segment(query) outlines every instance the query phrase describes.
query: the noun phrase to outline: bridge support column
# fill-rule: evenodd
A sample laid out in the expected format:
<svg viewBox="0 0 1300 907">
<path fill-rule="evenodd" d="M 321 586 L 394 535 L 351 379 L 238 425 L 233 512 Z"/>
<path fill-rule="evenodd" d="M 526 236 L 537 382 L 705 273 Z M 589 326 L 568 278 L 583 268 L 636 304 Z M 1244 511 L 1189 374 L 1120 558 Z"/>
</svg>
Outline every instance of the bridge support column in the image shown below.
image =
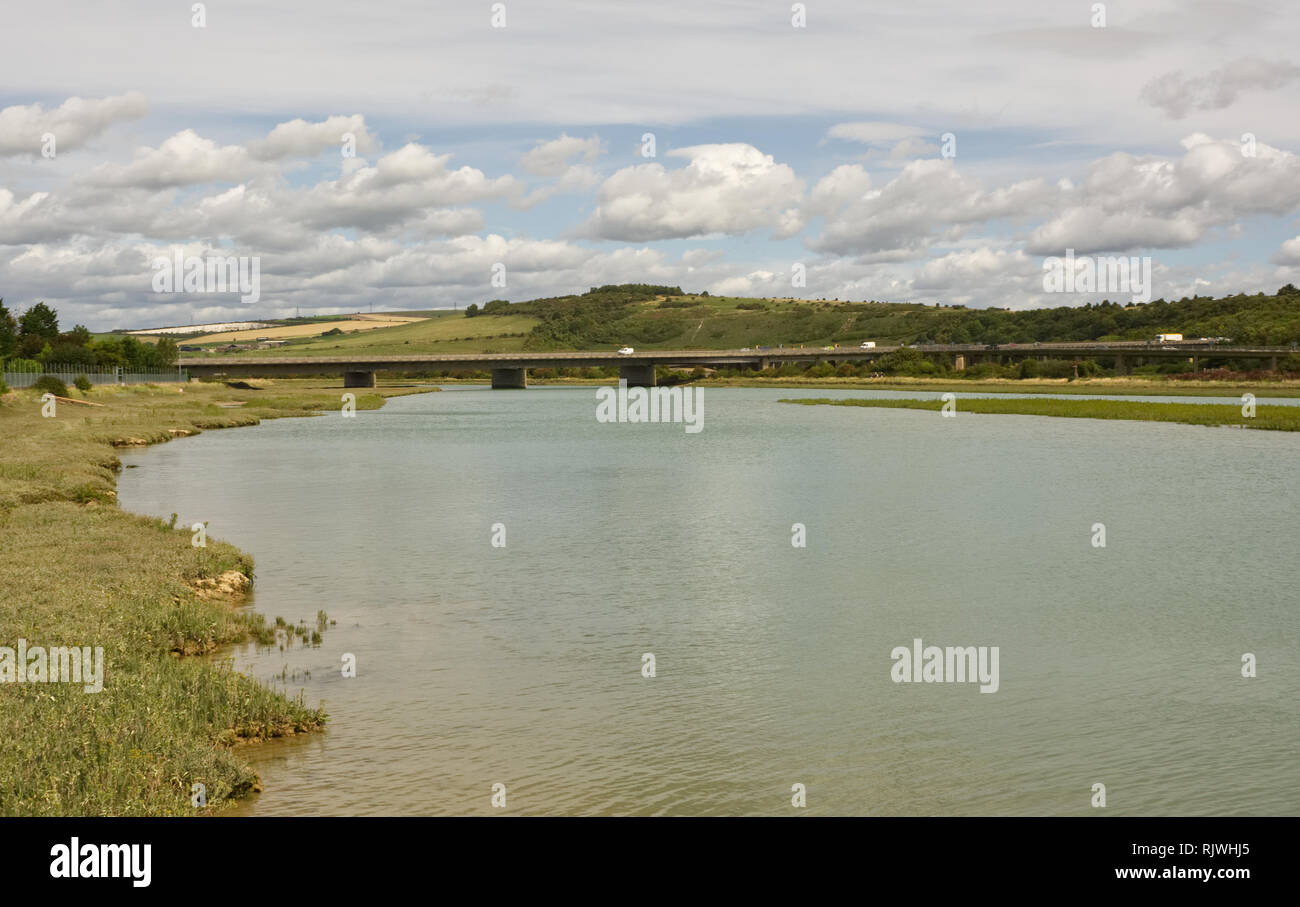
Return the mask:
<svg viewBox="0 0 1300 907">
<path fill-rule="evenodd" d="M 1126 359 L 1122 354 L 1115 355 L 1115 368 L 1116 376 L 1125 376 L 1130 374 L 1128 361 Z"/>
<path fill-rule="evenodd" d="M 959 371 L 963 371 L 967 368 L 966 355 L 958 353 L 954 357 L 954 370 Z"/>
<path fill-rule="evenodd" d="M 491 388 L 496 389 L 527 389 L 527 370 L 523 368 L 492 368 L 491 373 Z"/>
<path fill-rule="evenodd" d="M 1278 371 L 1278 363 L 1279 361 L 1277 356 L 1271 356 L 1269 362 L 1269 367 L 1271 371 Z"/>
<path fill-rule="evenodd" d="M 626 381 L 628 387 L 652 387 L 656 386 L 655 368 L 653 364 L 647 365 L 632 365 L 620 366 L 620 380 Z"/>
<path fill-rule="evenodd" d="M 343 377 L 343 386 L 347 388 L 372 388 L 376 387 L 376 376 L 374 371 L 345 371 Z"/>
</svg>

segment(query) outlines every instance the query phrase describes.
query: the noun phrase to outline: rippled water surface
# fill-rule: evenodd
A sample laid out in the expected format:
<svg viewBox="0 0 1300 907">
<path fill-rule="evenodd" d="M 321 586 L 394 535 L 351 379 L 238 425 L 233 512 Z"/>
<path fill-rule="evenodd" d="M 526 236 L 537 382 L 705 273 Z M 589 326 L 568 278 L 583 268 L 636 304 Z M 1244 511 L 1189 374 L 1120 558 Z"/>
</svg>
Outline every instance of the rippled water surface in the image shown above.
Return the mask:
<svg viewBox="0 0 1300 907">
<path fill-rule="evenodd" d="M 320 609 L 337 621 L 319 648 L 235 653 L 240 667 L 322 703 L 332 716 L 327 732 L 246 749 L 267 789 L 239 809 L 248 814 L 489 814 L 492 784 L 507 785 L 507 812 L 522 814 L 789 814 L 792 784 L 807 785 L 809 814 L 1089 814 L 1092 784 L 1106 784 L 1109 814 L 1295 814 L 1300 812 L 1300 625 L 1295 578 L 1300 502 L 1300 435 L 1162 424 L 784 405 L 781 396 L 859 396 L 866 392 L 706 388 L 703 432 L 672 425 L 598 424 L 593 387 L 499 391 L 462 387 L 389 401 L 382 411 L 272 421 L 253 428 L 208 433 L 129 456 L 118 494 L 129 509 L 200 522 L 257 558 L 256 609 L 309 623 Z M 918 637 L 928 644 L 999 646 L 1000 690 L 982 695 L 973 684 L 892 683 L 890 650 Z M 1258 678 L 1240 677 L 1244 652 L 1258 656 Z M 807 548 L 791 546 L 792 523 L 807 525 Z M 356 654 L 358 677 L 341 677 L 343 653 Z M 506 525 L 506 548 L 489 545 L 493 523 Z M 655 653 L 657 677 L 642 677 L 642 653 Z M 1107 547 L 1091 546 L 1096 522 L 1106 524 Z"/>
</svg>

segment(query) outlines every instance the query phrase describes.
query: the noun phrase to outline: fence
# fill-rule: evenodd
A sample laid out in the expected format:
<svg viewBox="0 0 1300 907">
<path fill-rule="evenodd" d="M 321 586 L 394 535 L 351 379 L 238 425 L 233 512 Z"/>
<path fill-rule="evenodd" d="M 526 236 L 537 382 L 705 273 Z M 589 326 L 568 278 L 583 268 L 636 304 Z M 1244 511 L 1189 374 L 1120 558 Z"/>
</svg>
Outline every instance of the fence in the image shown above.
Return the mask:
<svg viewBox="0 0 1300 907">
<path fill-rule="evenodd" d="M 51 375 L 60 379 L 66 384 L 71 384 L 80 376 L 85 376 L 92 385 L 135 384 L 175 382 L 188 382 L 188 373 L 179 367 L 159 371 L 118 367 L 101 367 L 72 364 L 50 364 L 42 368 L 33 368 L 21 363 L 19 370 L 10 370 L 10 366 L 6 366 L 3 372 L 3 381 L 12 388 L 31 387 L 41 376 Z"/>
</svg>

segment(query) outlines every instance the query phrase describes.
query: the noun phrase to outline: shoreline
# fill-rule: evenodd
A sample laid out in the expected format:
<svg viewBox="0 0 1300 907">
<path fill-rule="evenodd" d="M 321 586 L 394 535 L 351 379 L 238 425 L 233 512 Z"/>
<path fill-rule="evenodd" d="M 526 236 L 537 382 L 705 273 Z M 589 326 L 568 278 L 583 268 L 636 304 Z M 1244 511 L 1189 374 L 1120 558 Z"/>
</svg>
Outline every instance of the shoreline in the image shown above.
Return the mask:
<svg viewBox="0 0 1300 907">
<path fill-rule="evenodd" d="M 1211 427 L 1232 427 L 1265 431 L 1300 432 L 1300 407 L 1290 406 L 1261 407 L 1255 416 L 1244 417 L 1241 406 L 1232 404 L 1176 403 L 1118 400 L 1093 400 L 1038 398 L 998 399 L 970 397 L 956 400 L 954 415 L 964 413 L 1173 423 Z M 945 404 L 939 400 L 904 399 L 824 398 L 787 398 L 777 402 L 809 406 L 846 406 L 934 411 L 941 411 Z"/>
<path fill-rule="evenodd" d="M 1109 378 L 1069 380 L 1065 379 L 996 379 L 964 382 L 947 379 L 903 378 L 874 379 L 738 378 L 704 378 L 680 382 L 677 386 L 768 388 L 819 388 L 861 390 L 916 391 L 1016 394 L 1030 393 L 1075 396 L 1103 395 L 1220 397 L 1234 397 L 1249 392 L 1258 397 L 1300 398 L 1300 381 L 1269 383 L 1186 381 L 1164 383 L 1137 379 Z M 614 378 L 530 378 L 529 386 L 607 386 L 618 383 Z M 490 381 L 482 378 L 446 378 L 417 379 L 432 384 L 489 386 Z"/>
<path fill-rule="evenodd" d="M 329 382 L 298 379 L 247 383 L 245 387 L 200 382 L 96 388 L 79 396 L 105 405 L 93 408 L 60 404 L 52 418 L 41 417 L 40 394 L 18 389 L 0 398 L 0 527 L 0 610 L 1 646 L 22 638 L 33 646 L 103 646 L 103 690 L 96 692 L 30 672 L 26 683 L 0 682 L 0 790 L 7 792 L 0 814 L 35 816 L 195 815 L 217 813 L 261 787 L 258 776 L 237 753 L 238 744 L 318 731 L 326 724 L 325 712 L 234 670 L 227 649 L 249 641 L 274 646 L 278 630 L 289 643 L 312 644 L 312 628 L 295 626 L 243 606 L 253 582 L 253 558 L 232 545 L 206 536 L 198 547 L 192 529 L 128 511 L 117 504 L 118 450 L 138 449 L 206 431 L 255 425 L 266 419 L 316 415 L 338 408 L 342 387 Z M 356 409 L 379 409 L 389 397 L 437 391 L 434 387 L 380 387 L 356 394 Z M 58 732 L 23 733 L 33 726 Z"/>
</svg>

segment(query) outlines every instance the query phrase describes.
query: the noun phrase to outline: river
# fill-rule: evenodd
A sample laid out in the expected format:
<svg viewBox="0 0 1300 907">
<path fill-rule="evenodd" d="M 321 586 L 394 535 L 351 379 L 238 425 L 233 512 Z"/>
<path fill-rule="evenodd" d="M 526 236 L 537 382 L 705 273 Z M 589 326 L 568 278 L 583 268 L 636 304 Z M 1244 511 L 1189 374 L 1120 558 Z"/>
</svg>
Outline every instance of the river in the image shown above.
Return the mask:
<svg viewBox="0 0 1300 907">
<path fill-rule="evenodd" d="M 126 509 L 196 523 L 255 556 L 254 609 L 311 624 L 321 609 L 334 621 L 318 648 L 236 651 L 238 667 L 327 708 L 326 732 L 244 748 L 267 788 L 234 811 L 254 815 L 635 814 L 1064 815 L 1293 815 L 1300 812 L 1300 633 L 1294 577 L 1300 498 L 1300 434 L 1150 423 L 986 415 L 778 404 L 779 397 L 871 395 L 857 390 L 707 388 L 702 432 L 674 424 L 598 423 L 594 387 L 537 387 L 512 393 L 459 385 L 344 418 L 337 413 L 204 434 L 125 456 L 118 497 Z M 894 649 L 923 645 L 998 647 L 998 690 L 985 694 L 975 682 L 894 682 Z M 1242 677 L 1242 654 L 1256 656 L 1258 677 Z M 506 807 L 492 807 L 493 784 L 505 785 Z M 1094 784 L 1105 784 L 1106 808 L 1093 808 Z M 807 807 L 792 807 L 794 785 L 804 785 Z M 341 676 L 345 656 L 356 656 L 356 677 Z M 806 547 L 793 546 L 794 524 L 804 525 Z"/>
</svg>

